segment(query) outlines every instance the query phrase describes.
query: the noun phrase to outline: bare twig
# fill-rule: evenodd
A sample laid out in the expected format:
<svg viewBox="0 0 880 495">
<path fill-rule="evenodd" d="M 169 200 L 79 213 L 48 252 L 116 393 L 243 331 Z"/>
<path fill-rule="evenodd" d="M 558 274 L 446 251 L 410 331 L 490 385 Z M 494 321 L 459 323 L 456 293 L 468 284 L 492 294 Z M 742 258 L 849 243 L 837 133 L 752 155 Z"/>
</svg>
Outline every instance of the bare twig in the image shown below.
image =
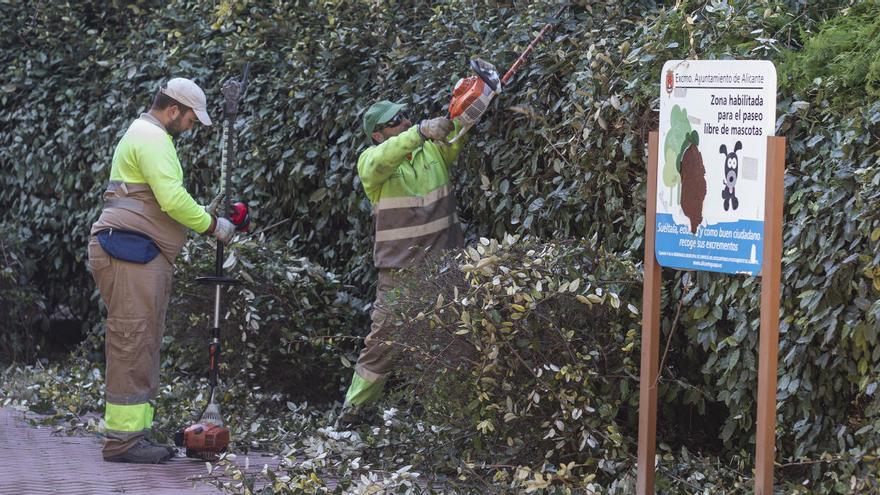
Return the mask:
<svg viewBox="0 0 880 495">
<path fill-rule="evenodd" d="M 686 297 L 690 287 L 690 278 L 688 273 L 685 273 L 681 279 L 681 296 L 679 300 L 675 316 L 671 325 L 669 335 L 665 347 L 663 355 L 661 359 L 655 385 L 658 383 L 662 375 L 664 366 L 672 339 L 679 320 L 685 297 Z"/>
</svg>

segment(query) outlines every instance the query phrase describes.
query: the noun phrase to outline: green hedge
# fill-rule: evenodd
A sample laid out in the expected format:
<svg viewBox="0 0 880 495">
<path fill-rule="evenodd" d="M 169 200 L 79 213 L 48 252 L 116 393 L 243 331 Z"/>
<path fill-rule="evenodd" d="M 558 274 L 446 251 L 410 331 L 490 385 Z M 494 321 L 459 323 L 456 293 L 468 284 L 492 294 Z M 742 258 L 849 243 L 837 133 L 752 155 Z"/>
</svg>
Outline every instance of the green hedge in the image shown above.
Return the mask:
<svg viewBox="0 0 880 495">
<path fill-rule="evenodd" d="M 0 146 L 2 155 L 0 219 L 26 225 L 45 269 L 35 277 L 52 305 L 65 304 L 93 322 L 97 317 L 83 263 L 88 225 L 96 218 L 114 143 L 131 119 L 145 108 L 160 79 L 174 75 L 192 76 L 207 89 L 213 115 L 219 116 L 219 84 L 251 60 L 254 78 L 241 114 L 242 162 L 235 179 L 254 207 L 257 226 L 286 221 L 266 234 L 356 286 L 354 294 L 367 300 L 372 271 L 370 210 L 352 166 L 365 143 L 358 129 L 362 109 L 378 98 L 406 99 L 413 118 L 443 114 L 453 80 L 465 74 L 467 60 L 475 54 L 506 68 L 555 7 L 550 1 L 499 5 L 495 2 L 275 2 L 223 1 L 216 5 L 178 0 L 127 4 L 87 1 L 38 7 L 4 2 L 4 35 L 0 41 Z M 880 282 L 880 169 L 876 145 L 880 108 L 875 96 L 853 89 L 845 107 L 832 97 L 824 79 L 814 81 L 809 67 L 831 67 L 838 56 L 829 46 L 872 60 L 871 45 L 810 42 L 849 25 L 841 19 L 877 19 L 880 9 L 874 1 L 853 5 L 844 0 L 817 3 L 783 2 L 684 3 L 678 4 L 578 2 L 548 43 L 541 46 L 473 136 L 455 171 L 456 191 L 470 238 L 517 233 L 543 238 L 594 238 L 607 252 L 639 257 L 644 229 L 646 135 L 656 124 L 658 74 L 664 60 L 675 58 L 770 58 L 779 68 L 778 133 L 788 138 L 778 410 L 779 459 L 784 462 L 828 452 L 858 460 L 880 448 Z M 669 363 L 661 389 L 661 436 L 685 423 L 703 425 L 731 452 L 753 450 L 759 298 L 757 280 L 700 273 L 685 282 L 678 273 L 665 273 L 663 336 L 671 335 Z M 206 202 L 217 181 L 219 132 L 201 127 L 178 143 L 189 188 Z M 848 80 L 846 88 L 873 87 L 873 67 L 864 82 Z M 821 479 L 828 463 L 809 464 L 813 479 Z"/>
<path fill-rule="evenodd" d="M 351 377 L 350 362 L 356 360 L 360 339 L 369 323 L 364 301 L 352 295 L 352 287 L 344 285 L 340 277 L 318 265 L 298 256 L 284 244 L 269 240 L 242 239 L 225 262 L 226 274 L 239 280 L 240 284 L 221 291 L 221 309 L 225 321 L 220 325 L 223 342 L 221 377 L 271 392 L 282 392 L 297 399 L 320 403 L 338 400 Z M 214 274 L 216 254 L 213 241 L 197 240 L 189 243 L 177 264 L 174 295 L 169 306 L 164 355 L 167 362 L 180 372 L 204 376 L 208 367 L 207 348 L 213 323 L 214 287 L 196 282 L 197 277 Z"/>
<path fill-rule="evenodd" d="M 406 398 L 422 407 L 426 423 L 448 427 L 447 437 L 466 439 L 450 442 L 458 449 L 453 456 L 486 468 L 493 478 L 514 491 L 536 485 L 595 483 L 594 488 L 611 486 L 615 480 L 626 478 L 633 466 L 630 456 L 636 447 L 638 407 L 638 327 L 641 316 L 637 305 L 642 281 L 634 262 L 603 251 L 589 242 L 540 243 L 508 236 L 500 242 L 486 239 L 432 267 L 405 272 L 400 293 L 391 300 L 401 323 L 392 338 L 402 369 L 400 378 Z M 544 480 L 540 482 L 522 465 L 531 467 Z M 475 478 L 465 471 L 458 479 Z"/>
<path fill-rule="evenodd" d="M 0 363 L 17 362 L 33 362 L 41 348 L 45 346 L 49 322 L 46 301 L 42 293 L 32 282 L 35 273 L 38 269 L 38 262 L 29 251 L 25 242 L 26 232 L 21 232 L 10 224 L 0 223 L 0 320 L 3 330 L 0 334 Z"/>
</svg>

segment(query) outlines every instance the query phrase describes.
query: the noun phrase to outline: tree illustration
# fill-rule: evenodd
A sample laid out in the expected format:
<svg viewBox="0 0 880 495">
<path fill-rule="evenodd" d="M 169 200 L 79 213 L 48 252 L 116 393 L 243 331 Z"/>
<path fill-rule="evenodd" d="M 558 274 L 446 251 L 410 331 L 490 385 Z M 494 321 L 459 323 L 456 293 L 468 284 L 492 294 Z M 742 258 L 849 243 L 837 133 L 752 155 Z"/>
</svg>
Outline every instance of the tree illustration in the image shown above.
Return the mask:
<svg viewBox="0 0 880 495">
<path fill-rule="evenodd" d="M 670 115 L 670 127 L 664 143 L 664 166 L 662 175 L 663 183 L 670 191 L 668 205 L 671 206 L 680 204 L 681 188 L 681 160 L 686 147 L 686 137 L 693 131 L 687 116 L 687 110 L 675 105 L 672 109 Z"/>
</svg>

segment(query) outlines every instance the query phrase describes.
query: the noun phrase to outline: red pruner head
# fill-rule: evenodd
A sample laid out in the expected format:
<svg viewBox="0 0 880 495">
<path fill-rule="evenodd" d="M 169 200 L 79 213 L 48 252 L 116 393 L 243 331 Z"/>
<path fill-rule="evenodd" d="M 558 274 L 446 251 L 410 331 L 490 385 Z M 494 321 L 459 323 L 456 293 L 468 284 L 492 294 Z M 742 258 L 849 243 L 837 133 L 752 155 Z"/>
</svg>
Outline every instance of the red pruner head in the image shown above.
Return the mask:
<svg viewBox="0 0 880 495">
<path fill-rule="evenodd" d="M 249 230 L 250 219 L 249 214 L 249 209 L 246 203 L 240 201 L 233 204 L 233 211 L 230 220 L 236 227 L 236 231 L 243 232 L 248 232 Z"/>
</svg>

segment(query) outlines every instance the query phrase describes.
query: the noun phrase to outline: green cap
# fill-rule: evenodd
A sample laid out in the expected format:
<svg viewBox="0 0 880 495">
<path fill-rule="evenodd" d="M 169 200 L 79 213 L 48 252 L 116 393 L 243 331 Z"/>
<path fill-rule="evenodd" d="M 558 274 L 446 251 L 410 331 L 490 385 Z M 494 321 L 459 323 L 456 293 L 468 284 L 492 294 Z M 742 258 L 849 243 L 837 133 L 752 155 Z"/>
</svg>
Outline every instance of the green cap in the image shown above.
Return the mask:
<svg viewBox="0 0 880 495">
<path fill-rule="evenodd" d="M 363 119 L 363 129 L 367 137 L 370 138 L 375 128 L 378 124 L 382 124 L 392 119 L 405 105 L 386 100 L 382 100 L 370 106 L 365 113 Z"/>
</svg>

